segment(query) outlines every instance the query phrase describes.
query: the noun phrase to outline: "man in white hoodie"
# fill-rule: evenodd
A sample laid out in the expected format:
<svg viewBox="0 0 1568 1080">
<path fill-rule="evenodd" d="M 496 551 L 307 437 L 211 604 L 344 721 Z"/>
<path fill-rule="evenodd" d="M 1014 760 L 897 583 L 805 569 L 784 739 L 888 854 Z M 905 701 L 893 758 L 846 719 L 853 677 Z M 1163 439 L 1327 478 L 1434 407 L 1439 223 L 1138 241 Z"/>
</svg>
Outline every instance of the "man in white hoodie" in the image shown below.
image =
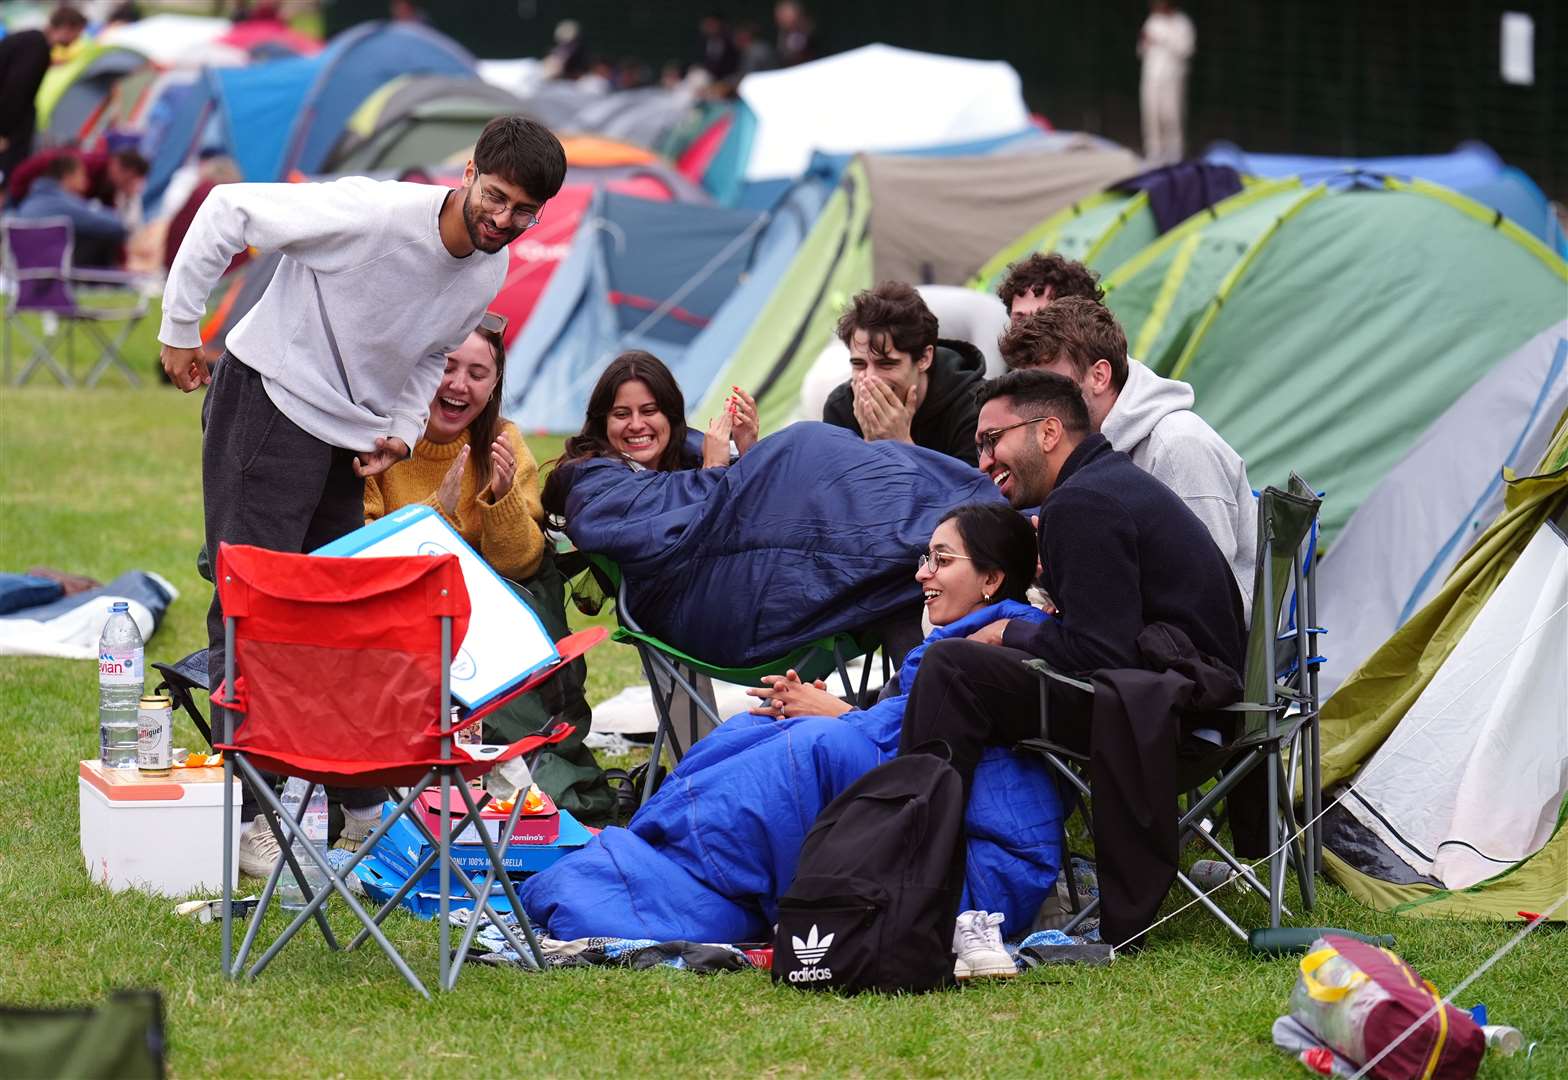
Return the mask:
<svg viewBox="0 0 1568 1080">
<path fill-rule="evenodd" d="M 1234 573 L 1249 618 L 1256 555 L 1257 509 L 1243 460 L 1193 409 L 1194 395 L 1190 385 L 1161 377 L 1128 355 L 1125 335 L 1110 311 L 1093 298 L 1070 296 L 1053 299 L 1048 305 L 1015 321 L 998 343 L 1008 369 L 1039 368 L 1067 376 L 1079 384 L 1088 407 L 1091 426 L 1143 469 L 1170 487 L 1207 528 Z"/>
</svg>

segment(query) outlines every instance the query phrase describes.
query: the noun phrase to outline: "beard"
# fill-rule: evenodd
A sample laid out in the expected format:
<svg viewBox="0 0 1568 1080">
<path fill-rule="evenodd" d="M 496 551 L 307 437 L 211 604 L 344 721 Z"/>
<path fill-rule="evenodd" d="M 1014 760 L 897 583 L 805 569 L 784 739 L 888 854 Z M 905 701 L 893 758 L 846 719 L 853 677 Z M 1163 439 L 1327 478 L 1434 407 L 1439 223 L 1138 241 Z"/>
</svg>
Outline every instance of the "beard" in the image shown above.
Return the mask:
<svg viewBox="0 0 1568 1080">
<path fill-rule="evenodd" d="M 493 221 L 487 221 L 479 206 L 477 206 L 474 197 L 476 187 L 469 187 L 465 195 L 463 205 L 463 215 L 466 229 L 471 243 L 479 250 L 486 253 L 495 253 L 505 248 L 522 233 L 522 229 L 511 229 L 501 230 L 501 240 L 486 240 L 482 226 L 487 224 L 494 230 Z"/>
</svg>

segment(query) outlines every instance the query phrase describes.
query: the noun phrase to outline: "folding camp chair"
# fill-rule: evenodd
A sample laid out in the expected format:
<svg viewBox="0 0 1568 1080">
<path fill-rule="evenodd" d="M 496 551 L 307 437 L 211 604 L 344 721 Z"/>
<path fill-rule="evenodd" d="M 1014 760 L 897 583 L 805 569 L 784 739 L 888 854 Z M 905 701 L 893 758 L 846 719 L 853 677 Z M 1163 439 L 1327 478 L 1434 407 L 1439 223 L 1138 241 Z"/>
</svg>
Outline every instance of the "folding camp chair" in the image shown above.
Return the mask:
<svg viewBox="0 0 1568 1080">
<path fill-rule="evenodd" d="M 433 847 L 439 867 L 440 988 L 452 990 L 467 950 L 450 951 L 451 877 L 474 899 L 470 932 L 487 917 L 519 952 L 544 965 L 537 941 L 501 859 L 524 801 L 518 798 L 498 841 L 477 823 L 488 796 L 475 799 L 466 782 L 551 740 L 539 734 L 477 758 L 454 751 L 453 732 L 479 721 L 486 711 L 534 688 L 607 636 L 602 627 L 580 632 L 557 643 L 561 661 L 531 676 L 508 693 L 453 725 L 450 709 L 450 664 L 466 633 L 470 602 L 456 555 L 385 558 L 325 558 L 223 544 L 219 551 L 217 585 L 225 619 L 225 678 L 212 700 L 222 708 L 221 724 L 226 780 L 237 772 L 252 789 L 283 851 L 264 888 L 236 957 L 232 941 L 232 790 L 226 782 L 224 819 L 223 968 L 231 978 L 243 969 L 285 865 L 307 898 L 303 909 L 246 974 L 257 976 L 307 921 L 314 918 L 330 948 L 339 947 L 321 911 L 328 896 L 337 892 L 365 929 L 358 942 L 372 937 L 410 984 L 428 998 L 428 992 L 378 927 L 392 904 L 372 918 L 346 886 L 347 875 L 404 815 Z M 260 770 L 323 784 L 353 787 L 406 786 L 406 792 L 351 858 L 335 870 L 284 809 Z M 452 836 L 473 825 L 491 863 L 483 884 L 478 886 L 450 859 Z M 468 812 L 460 821 L 442 811 L 437 839 L 424 824 L 420 796 L 430 787 L 440 792 L 442 808 L 451 807 L 454 788 Z M 491 890 L 498 881 L 527 940 L 527 949 L 490 905 Z M 325 876 L 326 887 L 316 892 L 301 873 L 292 840 Z M 235 713 L 245 720 L 236 733 Z"/>
<path fill-rule="evenodd" d="M 4 366 L 9 381 L 11 366 L 11 336 L 13 331 L 26 339 L 31 355 L 13 382 L 21 386 L 39 366 L 47 369 L 65 386 L 74 385 L 73 375 L 57 360 L 57 354 L 70 355 L 73 328 L 80 323 L 99 344 L 99 358 L 84 380 L 84 386 L 93 386 L 112 367 L 119 367 L 134 387 L 141 380 L 120 355 L 127 338 L 148 311 L 149 299 L 136 285 L 138 276 L 117 271 L 73 268 L 72 261 L 74 238 L 72 223 L 66 218 L 0 218 L 0 276 L 8 282 L 4 342 Z M 97 292 L 129 298 L 129 303 L 116 305 L 86 304 L 80 299 L 78 286 L 87 286 Z M 58 329 L 35 335 L 22 315 L 34 315 L 46 323 L 58 322 Z M 120 322 L 120 331 L 111 338 L 103 326 Z"/>
<path fill-rule="evenodd" d="M 870 682 L 873 655 L 880 647 L 873 636 L 842 633 L 814 640 L 778 659 L 743 668 L 725 667 L 704 662 L 647 633 L 638 623 L 628 603 L 626 583 L 617 565 L 602 556 L 588 553 L 586 561 L 605 592 L 616 596 L 617 627 L 611 640 L 636 647 L 654 700 L 658 723 L 640 802 L 645 803 L 657 785 L 656 775 L 663 747 L 668 744 L 672 758 L 678 763 L 683 755 L 676 737 L 672 713 L 676 694 L 683 690 L 688 702 L 690 745 L 698 739 L 699 713 L 716 726 L 724 721 L 695 686 L 699 675 L 741 685 L 758 686 L 763 677 L 795 670 L 802 680 L 809 681 L 837 672 L 843 685 L 863 705 L 871 703 Z M 847 664 L 861 655 L 865 657 L 857 692 Z M 892 677 L 890 659 L 883 653 L 884 680 Z"/>
<path fill-rule="evenodd" d="M 210 747 L 215 741 L 208 721 L 195 701 L 194 690 L 207 692 L 209 688 L 207 649 L 200 649 L 171 664 L 155 662 L 151 666 L 162 675 L 162 681 L 155 687 L 155 693 L 169 693 L 174 710 L 186 713 Z"/>
<path fill-rule="evenodd" d="M 1271 927 L 1280 927 L 1287 860 L 1296 868 L 1303 905 L 1310 910 L 1315 900 L 1315 875 L 1321 863 L 1318 670 L 1317 637 L 1324 632 L 1315 625 L 1315 581 L 1311 559 L 1321 498 L 1294 473 L 1285 490 L 1267 487 L 1259 497 L 1259 529 L 1252 621 L 1247 638 L 1243 701 L 1224 710 L 1241 714 L 1241 734 L 1195 763 L 1178 763 L 1178 790 L 1188 790 L 1187 806 L 1178 819 L 1178 842 L 1194 836 L 1208 845 L 1239 877 L 1269 901 Z M 1269 871 L 1267 884 L 1223 846 L 1209 825 L 1216 804 L 1259 767 L 1266 769 Z M 1050 738 L 1050 688 L 1052 684 L 1092 696 L 1093 683 L 1055 671 L 1044 659 L 1026 661 L 1040 676 L 1041 737 L 1018 744 L 1041 754 L 1066 783 L 1092 830 L 1091 790 L 1086 778 L 1089 755 Z M 1244 940 L 1248 935 L 1194 881 L 1178 870 L 1176 880 L 1228 928 Z M 1080 907 L 1069 857 L 1065 869 L 1075 915 L 1063 929 L 1069 933 L 1098 910 L 1098 899 Z M 1302 781 L 1302 812 L 1305 826 L 1297 827 L 1293 786 L 1298 775 Z M 1281 629 L 1288 592 L 1291 596 L 1290 613 Z"/>
</svg>

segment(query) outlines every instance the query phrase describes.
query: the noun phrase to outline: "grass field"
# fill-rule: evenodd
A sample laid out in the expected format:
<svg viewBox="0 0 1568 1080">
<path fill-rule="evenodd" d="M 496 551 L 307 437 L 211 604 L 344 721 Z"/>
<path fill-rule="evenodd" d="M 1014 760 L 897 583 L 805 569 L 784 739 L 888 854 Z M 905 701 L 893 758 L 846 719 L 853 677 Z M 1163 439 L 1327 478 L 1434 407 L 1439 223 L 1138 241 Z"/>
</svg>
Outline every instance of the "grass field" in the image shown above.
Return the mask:
<svg viewBox="0 0 1568 1080">
<path fill-rule="evenodd" d="M 1191 909 L 1157 929 L 1146 952 L 1102 969 L 1036 971 L 1007 984 L 921 997 L 836 999 L 774 988 L 761 973 L 701 977 L 673 971 L 589 970 L 536 975 L 476 968 L 465 972 L 457 993 L 426 1003 L 406 987 L 377 951 L 330 955 L 318 939 L 303 934 L 258 981 L 228 983 L 218 973 L 218 929 L 173 917 L 169 900 L 107 892 L 88 883 L 78 851 L 75 762 L 96 752 L 95 673 L 89 663 L 9 658 L 0 661 L 0 1003 L 88 1002 L 117 987 L 154 987 L 165 996 L 174 1076 L 587 1075 L 841 1075 L 1306 1076 L 1268 1038 L 1295 978 L 1292 961 L 1253 959 L 1211 919 Z M 149 658 L 174 659 L 203 644 L 208 589 L 193 567 L 201 540 L 198 399 L 163 387 L 71 392 L 40 386 L 0 394 L 0 569 L 17 570 L 41 563 L 106 579 L 130 567 L 156 570 L 175 582 L 182 594 L 149 647 Z M 1534 1058 L 1488 1059 L 1483 1077 L 1568 1076 L 1568 1027 L 1564 991 L 1568 949 L 1560 929 L 1536 932 L 1463 995 L 1542 1043 Z M 1441 988 L 1450 987 L 1486 959 L 1514 930 L 1494 925 L 1398 920 L 1369 911 L 1329 885 L 1312 922 L 1398 934 L 1400 952 Z M 422 976 L 435 976 L 435 928 L 399 913 L 387 927 Z M 635 679 L 635 662 L 620 646 L 606 646 L 593 656 L 595 700 Z M 1261 903 L 1231 901 L 1244 925 L 1264 918 Z M 200 736 L 182 725 L 175 742 L 194 747 Z"/>
</svg>

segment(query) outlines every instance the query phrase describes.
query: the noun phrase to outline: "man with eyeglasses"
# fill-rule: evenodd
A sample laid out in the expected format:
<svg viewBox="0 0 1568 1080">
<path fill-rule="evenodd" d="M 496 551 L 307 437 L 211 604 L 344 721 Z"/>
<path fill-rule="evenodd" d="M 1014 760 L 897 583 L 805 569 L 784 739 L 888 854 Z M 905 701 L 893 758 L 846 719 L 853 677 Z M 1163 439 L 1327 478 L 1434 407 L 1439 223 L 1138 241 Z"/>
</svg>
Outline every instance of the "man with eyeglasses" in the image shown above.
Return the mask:
<svg viewBox="0 0 1568 1080">
<path fill-rule="evenodd" d="M 1009 746 L 1040 734 L 1040 679 L 1024 662 L 1038 656 L 1065 674 L 1154 668 L 1146 654 L 1146 629 L 1160 624 L 1163 642 L 1187 638 L 1186 671 L 1204 668 L 1205 687 L 1230 687 L 1233 696 L 1212 702 L 1220 706 L 1239 695 L 1245 633 L 1240 598 L 1228 565 L 1203 525 L 1171 490 L 1092 430 L 1082 393 L 1074 380 L 1052 372 L 1019 369 L 987 382 L 980 392 L 976 438 L 980 465 L 1015 509 L 1040 506 L 1039 549 L 1043 583 L 1059 610 L 1040 624 L 999 620 L 964 638 L 929 645 L 909 696 L 900 742 L 901 754 L 932 740 L 945 741 L 967 793 L 985 747 Z M 1174 837 L 1163 847 L 1145 837 L 1160 832 L 1137 824 L 1137 813 L 1104 805 L 1098 770 L 1110 766 L 1135 789 L 1158 772 L 1174 810 L 1175 760 L 1180 740 L 1194 737 L 1140 710 L 1136 723 L 1109 721 L 1105 708 L 1118 708 L 1118 693 L 1083 694 L 1051 683 L 1051 738 L 1091 754 L 1097 792 L 1095 820 L 1105 912 L 1103 934 L 1118 944 L 1143 930 L 1142 911 L 1160 900 L 1174 875 Z M 1159 848 L 1130 883 L 1122 874 L 1124 853 Z"/>
<path fill-rule="evenodd" d="M 1023 369 L 988 381 L 980 392 L 977 436 L 980 467 L 1016 509 L 1040 506 L 1039 536 L 1043 583 L 1059 611 L 1041 624 L 992 623 L 966 639 L 938 642 L 928 648 L 909 701 L 900 747 L 910 748 L 937 737 L 950 744 L 954 765 L 967 785 L 984 745 L 1009 745 L 1038 733 L 1038 678 L 1022 661 L 1039 656 L 1064 673 L 1142 666 L 1136 640 L 1148 624 L 1162 622 L 1180 628 L 1202 653 L 1242 669 L 1244 628 L 1239 596 L 1228 566 L 1203 525 L 1168 487 L 1142 470 L 1091 429 L 1082 395 L 1074 381 L 1050 372 Z M 1067 698 L 1062 704 L 1063 736 L 1087 744 L 1084 702 Z"/>
<path fill-rule="evenodd" d="M 214 188 L 192 222 L 167 278 L 159 337 L 163 370 L 183 392 L 211 385 L 203 406 L 202 472 L 206 550 L 214 561 L 222 541 L 292 552 L 307 552 L 364 524 L 363 480 L 406 458 L 422 431 L 447 358 L 474 330 L 506 277 L 509 244 L 534 223 L 565 180 L 566 156 L 556 136 L 533 120 L 514 116 L 495 119 L 483 130 L 457 189 L 354 177 L 316 184 L 229 184 Z M 250 247 L 284 255 L 263 295 L 227 337 L 228 350 L 210 373 L 201 351 L 200 321 L 210 292 L 232 257 Z M 269 829 L 242 833 L 239 866 L 246 873 L 267 872 L 279 854 Z M 208 614 L 209 676 L 215 688 L 224 670 L 222 614 L 215 594 Z M 345 806 L 379 804 L 379 793 Z"/>
</svg>

